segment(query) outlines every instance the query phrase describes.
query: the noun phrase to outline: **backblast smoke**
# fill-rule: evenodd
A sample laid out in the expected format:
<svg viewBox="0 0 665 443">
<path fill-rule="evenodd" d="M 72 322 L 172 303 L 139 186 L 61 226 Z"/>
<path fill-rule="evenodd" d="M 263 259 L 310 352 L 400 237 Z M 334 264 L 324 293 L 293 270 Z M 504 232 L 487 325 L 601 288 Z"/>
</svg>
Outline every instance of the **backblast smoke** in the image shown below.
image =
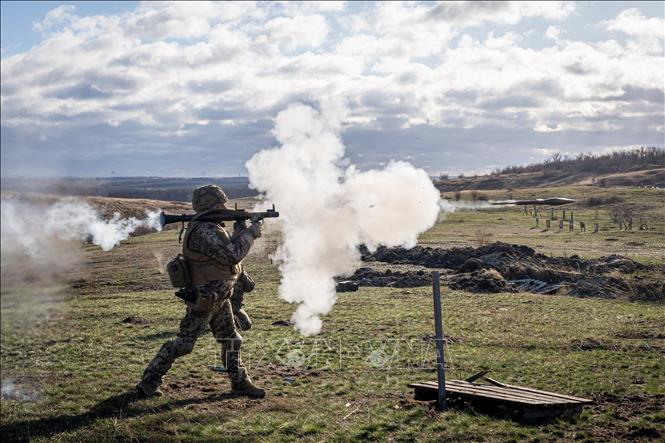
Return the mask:
<svg viewBox="0 0 665 443">
<path fill-rule="evenodd" d="M 88 240 L 106 251 L 110 250 L 128 237 L 139 228 L 152 228 L 160 230 L 159 217 L 160 211 L 148 212 L 145 219 L 129 218 L 121 218 L 120 213 L 115 213 L 111 219 L 105 221 L 91 205 L 73 198 L 66 198 L 49 206 L 44 207 L 24 202 L 19 202 L 3 198 L 1 202 L 1 230 L 2 254 L 20 252 L 33 256 L 48 254 L 48 247 L 53 237 L 66 241 L 79 240 Z"/>
<path fill-rule="evenodd" d="M 433 226 L 438 216 L 440 195 L 426 172 L 402 161 L 392 161 L 382 170 L 359 171 L 344 159 L 345 148 L 339 135 L 345 114 L 345 108 L 332 103 L 323 103 L 320 110 L 301 104 L 293 104 L 277 115 L 273 132 L 279 144 L 276 148 L 264 150 L 253 156 L 247 163 L 251 185 L 265 196 L 266 201 L 279 207 L 284 239 L 276 255 L 282 275 L 279 293 L 283 299 L 298 306 L 291 319 L 304 335 L 318 334 L 322 325 L 320 317 L 331 310 L 336 300 L 334 276 L 352 274 L 360 261 L 358 245 L 365 244 L 371 251 L 380 245 L 411 247 L 415 246 L 419 234 Z"/>
<path fill-rule="evenodd" d="M 73 198 L 65 198 L 49 204 L 43 202 L 2 196 L 1 203 L 0 297 L 2 305 L 2 315 L 3 330 L 10 329 L 18 336 L 45 320 L 57 316 L 64 307 L 62 301 L 67 292 L 65 283 L 67 276 L 78 275 L 80 257 L 76 242 L 89 241 L 105 250 L 110 250 L 139 228 L 159 229 L 159 211 L 147 213 L 145 219 L 123 218 L 117 213 L 107 221 L 89 204 Z M 39 398 L 35 386 L 15 380 L 3 372 L 1 400 L 35 401 Z"/>
<path fill-rule="evenodd" d="M 108 251 L 127 238 L 138 228 L 159 229 L 159 211 L 147 213 L 145 219 L 129 218 L 123 219 L 116 213 L 110 220 L 104 220 L 92 206 L 74 198 L 64 198 L 49 204 L 41 202 L 2 197 L 1 204 L 1 252 L 0 257 L 2 306 L 23 306 L 27 309 L 18 309 L 31 321 L 48 316 L 46 308 L 55 306 L 63 288 L 63 278 L 75 271 L 80 256 L 77 252 L 75 242 L 88 241 Z"/>
</svg>

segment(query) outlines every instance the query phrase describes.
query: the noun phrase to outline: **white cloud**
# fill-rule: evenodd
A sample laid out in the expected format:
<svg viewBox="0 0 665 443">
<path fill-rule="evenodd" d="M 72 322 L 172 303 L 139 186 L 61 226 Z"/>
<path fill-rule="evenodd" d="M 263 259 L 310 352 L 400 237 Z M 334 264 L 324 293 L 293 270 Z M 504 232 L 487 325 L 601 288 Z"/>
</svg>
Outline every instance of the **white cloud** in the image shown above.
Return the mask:
<svg viewBox="0 0 665 443">
<path fill-rule="evenodd" d="M 284 9 L 285 15 L 321 13 L 339 12 L 345 9 L 346 1 L 321 0 L 319 1 L 306 1 L 300 2 L 286 1 L 281 3 Z"/>
<path fill-rule="evenodd" d="M 601 22 L 601 25 L 610 31 L 620 32 L 626 34 L 629 38 L 628 45 L 629 49 L 641 52 L 647 52 L 651 54 L 659 54 L 662 58 L 663 50 L 663 40 L 665 37 L 665 19 L 660 17 L 646 17 L 640 13 L 638 9 L 632 8 L 623 11 L 614 19 Z"/>
<path fill-rule="evenodd" d="M 559 20 L 565 18 L 575 10 L 574 2 L 550 1 L 527 1 L 523 2 L 517 1 L 460 1 L 458 2 L 439 2 L 425 12 L 425 17 L 429 20 L 443 21 L 470 26 L 475 26 L 485 22 L 508 24 L 515 24 L 525 17 L 540 17 L 553 20 Z"/>
<path fill-rule="evenodd" d="M 662 18 L 654 17 L 648 18 L 641 14 L 638 9 L 633 8 L 622 11 L 615 19 L 602 22 L 608 30 L 622 32 L 629 35 L 653 37 L 661 39 L 665 38 L 665 22 Z"/>
<path fill-rule="evenodd" d="M 314 48 L 319 46 L 324 42 L 329 30 L 325 17 L 317 14 L 317 15 L 286 17 L 277 17 L 267 22 L 264 27 L 268 38 L 273 42 L 283 46 L 288 50 L 292 50 L 300 48 Z"/>
<path fill-rule="evenodd" d="M 558 152 L 557 150 L 548 148 L 533 148 L 535 149 L 531 149 L 531 153 L 537 156 L 544 157 L 549 157 Z"/>
<path fill-rule="evenodd" d="M 203 3 L 147 2 L 128 12 L 107 16 L 78 17 L 72 7 L 56 7 L 35 27 L 44 32 L 42 43 L 26 52 L 2 58 L 2 92 L 0 99 L 3 133 L 3 160 L 19 144 L 29 150 L 41 148 L 40 140 L 95 139 L 101 153 L 118 156 L 135 151 L 138 138 L 149 153 L 178 148 L 178 143 L 194 145 L 207 153 L 218 149 L 221 132 L 230 138 L 255 137 L 243 144 L 259 150 L 255 143 L 267 143 L 269 120 L 290 102 L 336 96 L 349 102 L 350 113 L 346 126 L 349 131 L 424 131 L 434 128 L 471 130 L 488 127 L 517 131 L 526 130 L 545 136 L 577 130 L 580 134 L 614 131 L 645 133 L 662 137 L 663 58 L 661 17 L 647 17 L 630 8 L 602 25 L 607 38 L 593 43 L 563 37 L 563 29 L 570 29 L 564 20 L 574 12 L 574 4 L 542 2 L 369 3 L 351 16 L 345 4 L 223 2 Z M 533 48 L 520 30 L 497 31 L 494 25 L 509 26 L 527 17 L 539 17 L 545 24 L 552 46 Z M 393 155 L 384 139 L 374 149 L 384 151 L 363 157 L 368 163 L 386 161 Z M 625 33 L 627 39 L 611 39 L 613 32 Z"/>
<path fill-rule="evenodd" d="M 561 36 L 565 33 L 565 31 L 556 26 L 550 25 L 547 29 L 546 34 L 545 32 L 546 37 L 552 40 L 557 41 L 559 40 Z"/>
<path fill-rule="evenodd" d="M 48 12 L 43 20 L 33 22 L 33 30 L 36 32 L 42 33 L 52 28 L 66 24 L 77 17 L 73 13 L 75 7 L 71 5 L 61 5 Z"/>
</svg>

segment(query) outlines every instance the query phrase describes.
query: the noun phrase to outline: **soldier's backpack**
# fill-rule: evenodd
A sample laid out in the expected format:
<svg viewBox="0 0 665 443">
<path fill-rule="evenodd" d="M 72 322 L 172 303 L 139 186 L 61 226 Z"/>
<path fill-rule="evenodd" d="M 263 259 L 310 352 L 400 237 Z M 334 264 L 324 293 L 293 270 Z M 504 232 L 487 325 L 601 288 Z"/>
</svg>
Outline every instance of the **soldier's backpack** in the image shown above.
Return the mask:
<svg viewBox="0 0 665 443">
<path fill-rule="evenodd" d="M 182 288 L 191 284 L 191 278 L 189 269 L 185 258 L 183 254 L 181 252 L 167 264 L 166 269 L 170 279 L 171 283 L 174 288 Z"/>
</svg>

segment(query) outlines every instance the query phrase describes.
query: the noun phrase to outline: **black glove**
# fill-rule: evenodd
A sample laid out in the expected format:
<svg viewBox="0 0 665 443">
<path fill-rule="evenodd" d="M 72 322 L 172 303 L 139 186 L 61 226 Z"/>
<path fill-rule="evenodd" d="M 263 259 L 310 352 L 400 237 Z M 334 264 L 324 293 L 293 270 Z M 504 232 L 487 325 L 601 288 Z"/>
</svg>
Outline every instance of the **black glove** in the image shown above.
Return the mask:
<svg viewBox="0 0 665 443">
<path fill-rule="evenodd" d="M 250 231 L 254 238 L 258 238 L 262 236 L 261 227 L 261 223 L 259 222 L 255 222 L 257 223 L 252 223 L 248 230 Z"/>
<path fill-rule="evenodd" d="M 247 227 L 246 220 L 236 220 L 233 226 L 234 232 L 238 232 L 247 229 Z"/>
<path fill-rule="evenodd" d="M 254 289 L 255 285 L 255 283 L 251 277 L 243 270 L 239 277 L 238 282 L 241 285 L 244 292 L 250 292 Z"/>
<path fill-rule="evenodd" d="M 262 223 L 261 218 L 254 216 L 251 220 L 251 224 L 249 228 L 250 231 L 254 237 L 255 238 L 260 238 L 262 233 L 261 230 Z"/>
</svg>

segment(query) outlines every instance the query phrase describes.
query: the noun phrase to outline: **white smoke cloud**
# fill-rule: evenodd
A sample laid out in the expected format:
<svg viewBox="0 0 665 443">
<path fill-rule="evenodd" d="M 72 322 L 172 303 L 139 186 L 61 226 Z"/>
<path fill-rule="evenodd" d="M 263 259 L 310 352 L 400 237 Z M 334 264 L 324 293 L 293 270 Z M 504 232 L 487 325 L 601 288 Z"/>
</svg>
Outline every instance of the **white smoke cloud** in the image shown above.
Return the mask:
<svg viewBox="0 0 665 443">
<path fill-rule="evenodd" d="M 265 150 L 253 156 L 247 164 L 251 184 L 279 209 L 283 230 L 283 242 L 276 254 L 282 275 L 279 293 L 282 299 L 299 305 L 292 317 L 297 328 L 305 335 L 318 334 L 322 325 L 320 316 L 330 312 L 336 300 L 334 276 L 348 274 L 354 271 L 360 259 L 357 245 L 364 244 L 373 249 L 379 245 L 412 247 L 416 244 L 418 235 L 433 226 L 438 217 L 440 195 L 426 172 L 402 161 L 393 161 L 383 170 L 358 171 L 354 166 L 346 166 L 340 132 L 346 109 L 334 103 L 322 103 L 320 111 L 302 104 L 293 104 L 277 115 L 273 132 L 279 144 L 277 148 Z"/>
<path fill-rule="evenodd" d="M 3 308 L 1 312 L 3 325 L 7 323 L 19 333 L 57 315 L 66 309 L 66 304 L 62 303 L 67 294 L 67 280 L 81 277 L 83 255 L 77 246 L 82 241 L 90 241 L 105 250 L 111 249 L 138 229 L 159 229 L 158 211 L 147 213 L 145 218 L 122 218 L 117 214 L 107 221 L 89 204 L 73 198 L 65 198 L 53 201 L 47 197 L 16 196 L 12 197 L 3 195 L 0 204 L 1 221 L 0 226 L 1 238 L 0 259 L 0 296 Z M 3 397 L 13 395 L 19 398 L 11 383 L 6 385 L 3 379 Z"/>
<path fill-rule="evenodd" d="M 458 200 L 442 199 L 439 203 L 440 207 L 443 212 L 454 212 L 460 210 L 466 210 L 471 211 L 487 209 L 496 209 L 497 207 L 492 204 L 492 201 L 476 201 Z"/>
<path fill-rule="evenodd" d="M 27 390 L 25 388 L 18 385 L 13 380 L 9 379 L 10 380 L 2 380 L 1 384 L 0 397 L 4 400 L 34 401 L 39 400 L 39 396 L 35 393 Z"/>
<path fill-rule="evenodd" d="M 1 202 L 1 226 L 2 256 L 19 251 L 33 257 L 47 255 L 50 251 L 45 251 L 53 237 L 65 241 L 89 241 L 106 251 L 110 250 L 128 237 L 139 228 L 149 228 L 161 230 L 159 219 L 160 211 L 146 212 L 145 219 L 129 218 L 121 218 L 120 213 L 115 213 L 111 219 L 104 220 L 92 206 L 74 198 L 65 198 L 49 206 L 45 207 L 30 203 L 3 198 Z"/>
</svg>

